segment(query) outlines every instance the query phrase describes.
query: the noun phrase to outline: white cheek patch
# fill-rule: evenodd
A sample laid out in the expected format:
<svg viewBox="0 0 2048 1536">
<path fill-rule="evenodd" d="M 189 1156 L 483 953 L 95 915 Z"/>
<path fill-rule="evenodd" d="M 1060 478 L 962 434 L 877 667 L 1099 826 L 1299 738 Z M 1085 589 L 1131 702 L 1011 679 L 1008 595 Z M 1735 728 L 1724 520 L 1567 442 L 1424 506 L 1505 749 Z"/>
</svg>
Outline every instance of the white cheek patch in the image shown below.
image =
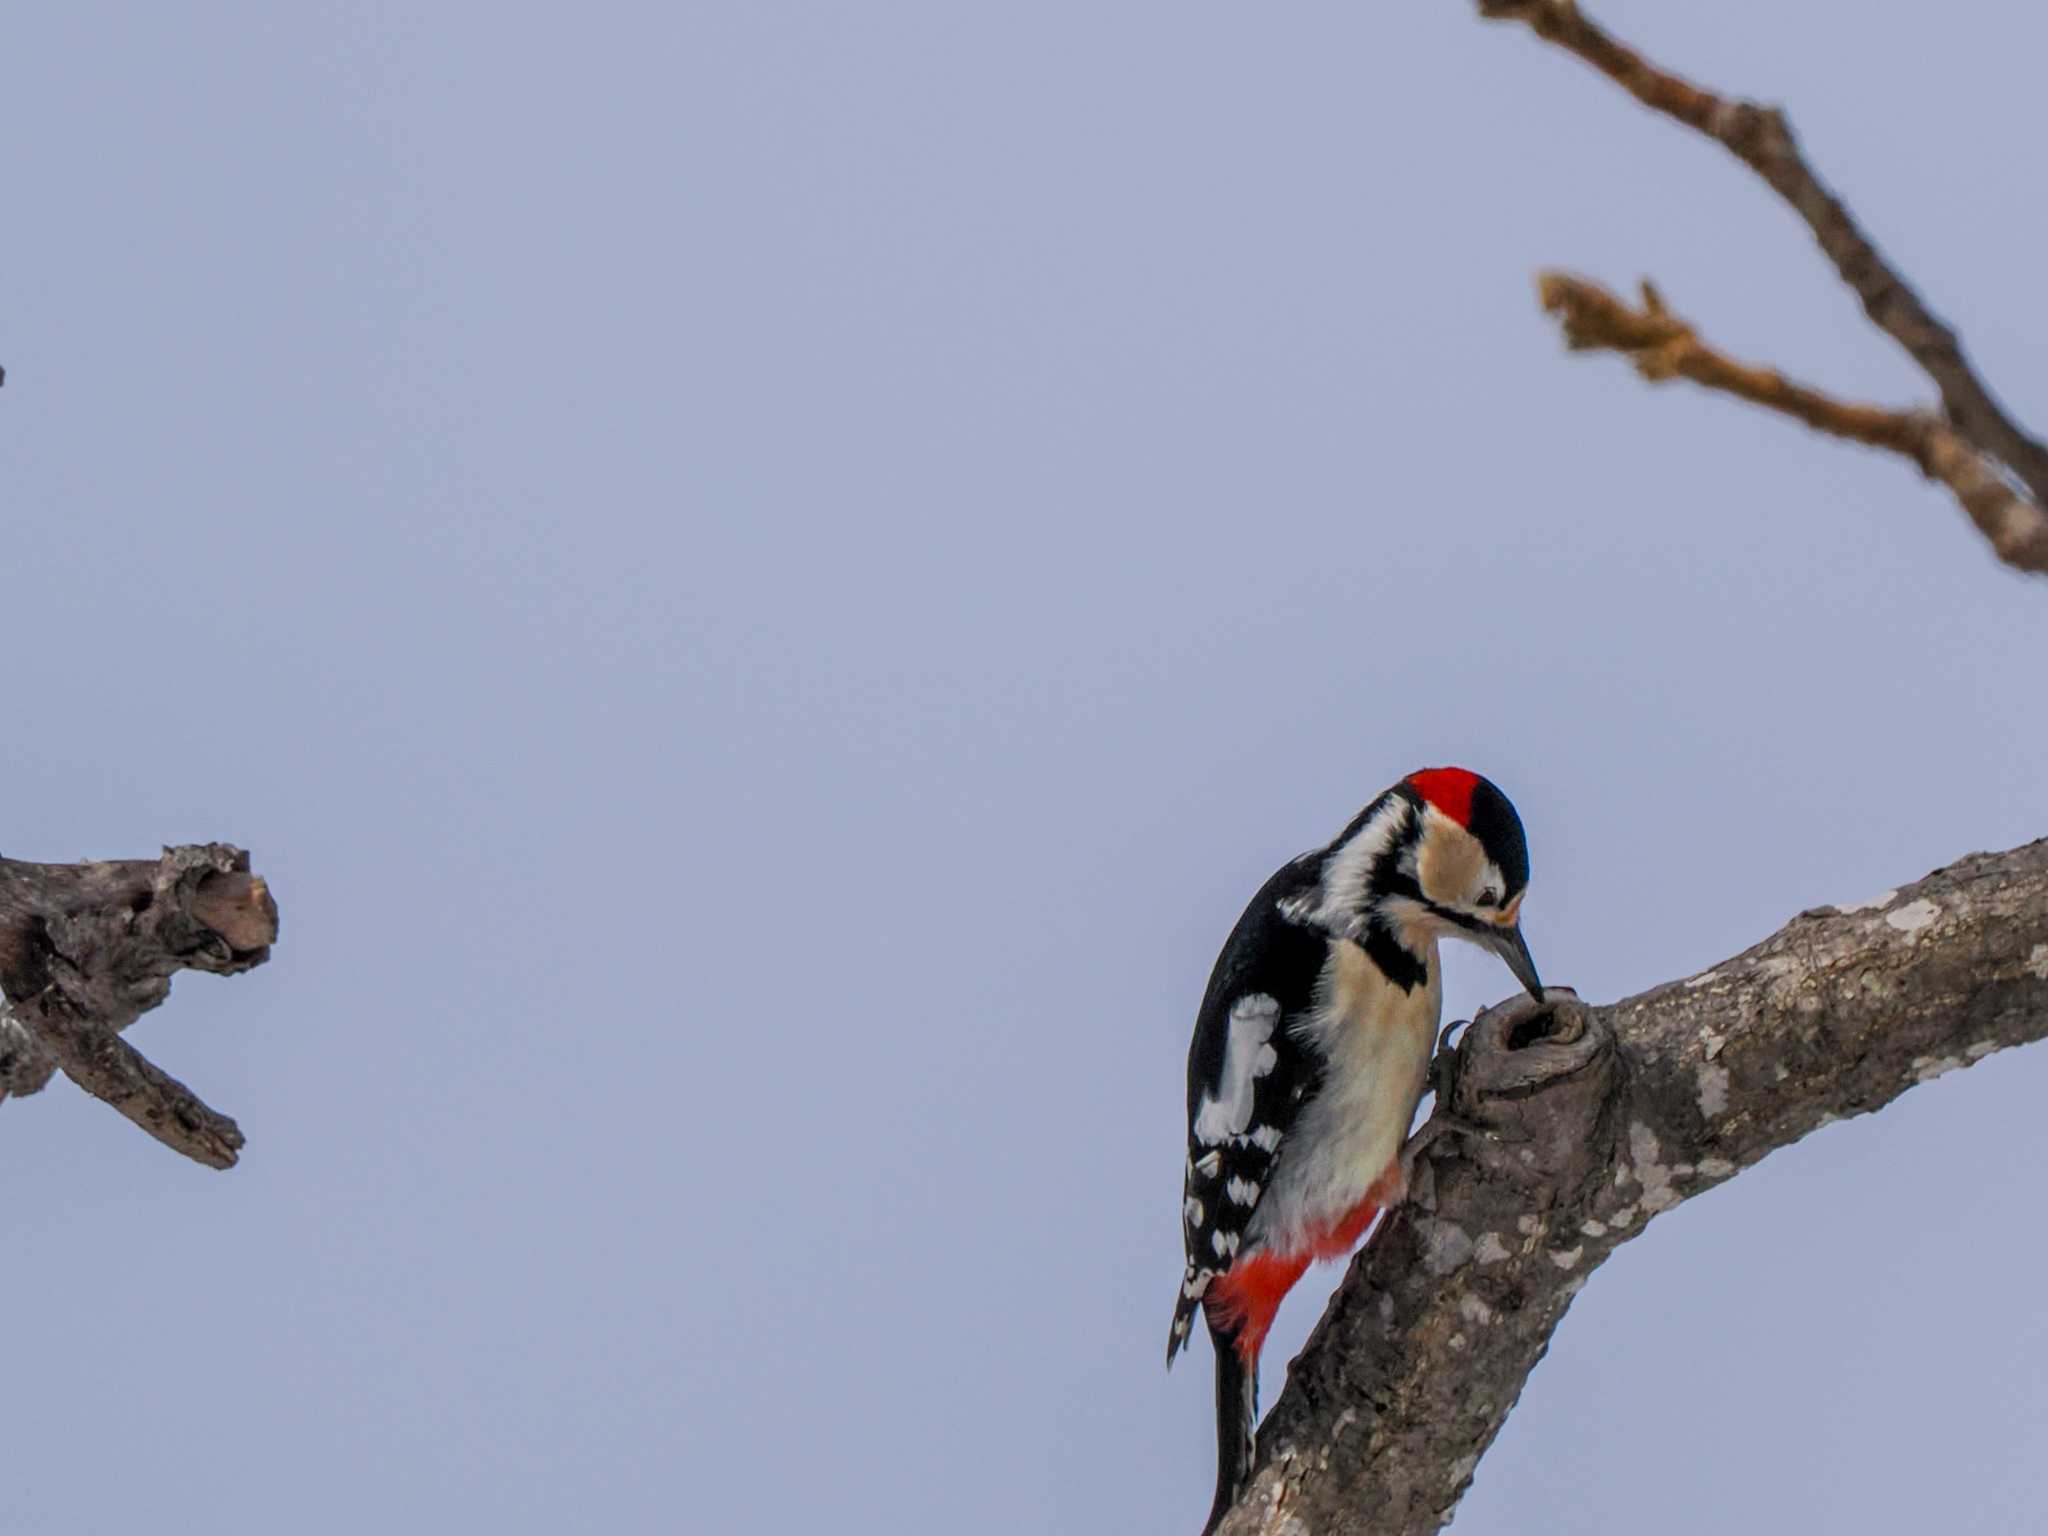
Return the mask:
<svg viewBox="0 0 2048 1536">
<path fill-rule="evenodd" d="M 1205 1145 L 1218 1145 L 1246 1131 L 1253 1113 L 1255 1081 L 1269 1073 L 1277 1063 L 1277 1052 L 1269 1042 L 1282 1012 L 1276 999 L 1266 994 L 1250 994 L 1234 1003 L 1229 1018 L 1226 1051 L 1221 1080 L 1214 1094 L 1204 1096 L 1192 1127 L 1197 1140 Z"/>
<path fill-rule="evenodd" d="M 1476 836 L 1432 806 L 1425 812 L 1423 834 L 1416 844 L 1413 874 L 1425 898 L 1441 905 L 1466 905 L 1483 888 L 1491 864 Z"/>
</svg>

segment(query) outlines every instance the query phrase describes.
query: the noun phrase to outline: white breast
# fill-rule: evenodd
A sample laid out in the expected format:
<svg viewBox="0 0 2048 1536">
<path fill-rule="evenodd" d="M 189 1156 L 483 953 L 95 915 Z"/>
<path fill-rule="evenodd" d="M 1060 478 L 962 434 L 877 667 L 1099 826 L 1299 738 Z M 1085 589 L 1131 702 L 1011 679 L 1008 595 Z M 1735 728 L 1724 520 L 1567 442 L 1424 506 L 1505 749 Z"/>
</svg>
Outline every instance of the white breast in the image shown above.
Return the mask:
<svg viewBox="0 0 2048 1536">
<path fill-rule="evenodd" d="M 1249 1225 L 1247 1237 L 1283 1254 L 1301 1251 L 1321 1232 L 1354 1209 L 1399 1154 L 1425 1085 L 1441 1012 L 1440 970 L 1434 943 L 1426 954 L 1427 981 L 1410 993 L 1392 985 L 1358 945 L 1336 940 L 1318 983 L 1314 1011 L 1294 1027 L 1299 1036 L 1323 1055 L 1326 1074 L 1319 1094 L 1306 1105 L 1285 1138 L 1266 1192 Z"/>
</svg>

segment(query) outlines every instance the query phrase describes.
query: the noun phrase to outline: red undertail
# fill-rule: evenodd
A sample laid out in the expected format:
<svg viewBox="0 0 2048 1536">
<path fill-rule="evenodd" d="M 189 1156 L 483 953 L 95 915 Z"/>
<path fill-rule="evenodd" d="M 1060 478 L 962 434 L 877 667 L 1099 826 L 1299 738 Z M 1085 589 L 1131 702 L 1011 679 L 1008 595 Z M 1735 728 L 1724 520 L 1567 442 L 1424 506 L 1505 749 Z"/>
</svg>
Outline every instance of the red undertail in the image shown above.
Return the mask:
<svg viewBox="0 0 2048 1536">
<path fill-rule="evenodd" d="M 1212 1281 L 1204 1303 L 1211 1326 L 1232 1334 L 1234 1347 L 1248 1368 L 1255 1368 L 1262 1346 L 1284 1297 L 1314 1260 L 1341 1258 L 1355 1246 L 1379 1212 L 1383 1192 L 1378 1184 L 1365 1198 L 1300 1251 L 1284 1255 L 1265 1250 L 1255 1252 Z"/>
</svg>

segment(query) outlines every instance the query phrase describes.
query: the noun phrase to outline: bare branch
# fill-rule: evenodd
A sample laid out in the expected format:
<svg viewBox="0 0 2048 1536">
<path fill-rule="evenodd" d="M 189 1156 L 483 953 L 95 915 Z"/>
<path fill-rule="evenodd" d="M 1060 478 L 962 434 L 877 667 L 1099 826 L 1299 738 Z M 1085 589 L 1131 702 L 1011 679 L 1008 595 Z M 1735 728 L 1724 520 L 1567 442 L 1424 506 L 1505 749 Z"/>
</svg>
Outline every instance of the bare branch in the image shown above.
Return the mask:
<svg viewBox="0 0 2048 1536">
<path fill-rule="evenodd" d="M 1444 1526 L 1572 1300 L 1602 1261 L 1655 1217 L 1834 1120 L 1875 1110 L 1912 1086 L 2048 1033 L 2048 840 L 2000 855 L 1975 855 L 1871 904 L 1806 912 L 1766 942 L 1700 975 L 1603 1008 L 1554 992 L 1543 1009 L 1524 999 L 1484 1013 L 1459 1046 L 1454 1086 L 1434 1118 L 1454 1122 L 1424 1152 L 1412 1201 L 1390 1216 L 1352 1266 L 1260 1433 L 1260 1471 L 1218 1535 L 1423 1536 Z"/>
<path fill-rule="evenodd" d="M 1571 52 L 1620 85 L 1647 106 L 1715 140 L 1751 168 L 1797 211 L 1872 320 L 1898 342 L 1936 385 L 1951 422 L 1964 438 L 2019 477 L 2037 504 L 2048 505 L 2048 449 L 2012 421 L 1971 367 L 1953 330 L 1932 313 L 1904 278 L 1890 266 L 1842 203 L 1823 184 L 1800 153 L 1783 110 L 1718 95 L 1648 61 L 1586 17 L 1571 0 L 1477 0 L 1482 17 L 1523 22 L 1539 36 Z"/>
<path fill-rule="evenodd" d="M 1703 342 L 1688 322 L 1668 311 L 1654 286 L 1644 282 L 1642 308 L 1635 308 L 1603 286 L 1569 273 L 1549 272 L 1538 275 L 1539 296 L 1545 309 L 1559 316 L 1567 344 L 1575 350 L 1612 350 L 1628 356 L 1645 379 L 1657 383 L 1680 377 L 1784 414 L 1818 431 L 1902 455 L 1948 488 L 2003 561 L 2021 571 L 2048 575 L 2048 513 L 2012 487 L 1947 423 L 1924 412 L 1842 401 L 1771 369 L 1736 361 Z"/>
<path fill-rule="evenodd" d="M 263 880 L 249 873 L 247 855 L 226 844 L 167 848 L 160 860 L 50 865 L 0 859 L 0 982 L 8 1007 L 0 1022 L 0 1100 L 40 1090 L 55 1068 L 167 1145 L 213 1168 L 231 1167 L 244 1140 L 234 1124 L 119 1038 L 119 1032 L 168 997 L 172 974 L 184 968 L 233 975 L 265 962 L 277 932 L 277 909 Z"/>
<path fill-rule="evenodd" d="M 209 1167 L 223 1170 L 234 1165 L 245 1139 L 233 1120 L 209 1107 L 182 1083 L 161 1070 L 119 1036 L 91 1019 L 73 1013 L 55 998 L 38 1013 L 39 1034 L 68 1078 L 168 1146 Z"/>
</svg>

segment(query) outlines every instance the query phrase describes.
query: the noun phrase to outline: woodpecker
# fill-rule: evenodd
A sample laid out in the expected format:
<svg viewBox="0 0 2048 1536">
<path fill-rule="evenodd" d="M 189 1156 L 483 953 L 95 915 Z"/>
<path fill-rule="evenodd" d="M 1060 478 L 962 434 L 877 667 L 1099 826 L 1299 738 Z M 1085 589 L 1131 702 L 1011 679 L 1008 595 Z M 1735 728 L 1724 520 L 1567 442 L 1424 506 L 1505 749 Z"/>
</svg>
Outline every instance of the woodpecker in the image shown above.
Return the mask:
<svg viewBox="0 0 2048 1536">
<path fill-rule="evenodd" d="M 1539 1002 L 1543 989 L 1518 922 L 1529 873 L 1525 834 L 1513 805 L 1491 781 L 1462 768 L 1417 770 L 1375 798 L 1326 846 L 1293 859 L 1264 884 L 1238 921 L 1217 960 L 1199 1011 L 1188 1060 L 1189 1142 L 1182 1203 L 1186 1264 L 1167 1346 L 1168 1367 L 1187 1340 L 1195 1309 L 1202 1308 L 1215 1353 L 1218 1479 L 1207 1532 L 1232 1508 L 1252 1470 L 1259 1353 L 1281 1301 L 1312 1260 L 1343 1257 L 1380 1213 L 1407 1193 L 1402 1152 L 1437 1042 L 1441 1002 L 1440 939 L 1458 937 L 1494 951 Z"/>
</svg>

